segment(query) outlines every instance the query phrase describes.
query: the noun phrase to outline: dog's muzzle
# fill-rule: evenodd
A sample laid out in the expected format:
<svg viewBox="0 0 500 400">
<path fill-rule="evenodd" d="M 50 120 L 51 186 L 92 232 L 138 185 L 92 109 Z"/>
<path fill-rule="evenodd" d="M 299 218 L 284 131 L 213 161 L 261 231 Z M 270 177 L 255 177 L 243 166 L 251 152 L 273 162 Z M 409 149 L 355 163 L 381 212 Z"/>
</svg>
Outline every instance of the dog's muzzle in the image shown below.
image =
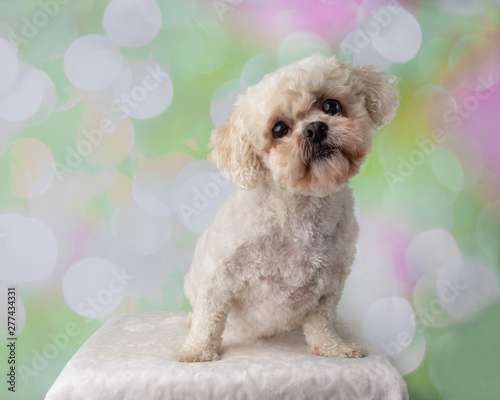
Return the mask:
<svg viewBox="0 0 500 400">
<path fill-rule="evenodd" d="M 308 124 L 304 129 L 302 133 L 305 138 L 315 143 L 321 143 L 327 136 L 328 127 L 327 124 L 321 121 L 316 121 Z"/>
</svg>

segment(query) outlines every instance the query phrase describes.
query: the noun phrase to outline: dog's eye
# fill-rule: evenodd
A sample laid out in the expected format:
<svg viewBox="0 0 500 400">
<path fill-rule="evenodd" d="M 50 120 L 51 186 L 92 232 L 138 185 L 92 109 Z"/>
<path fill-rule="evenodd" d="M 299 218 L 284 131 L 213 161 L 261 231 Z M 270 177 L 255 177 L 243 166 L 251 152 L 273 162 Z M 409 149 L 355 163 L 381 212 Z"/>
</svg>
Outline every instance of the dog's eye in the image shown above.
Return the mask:
<svg viewBox="0 0 500 400">
<path fill-rule="evenodd" d="M 273 137 L 277 139 L 280 138 L 284 137 L 288 132 L 289 130 L 289 128 L 284 122 L 280 121 L 277 123 L 276 123 L 272 129 L 273 135 Z"/>
<path fill-rule="evenodd" d="M 325 113 L 332 115 L 334 115 L 342 113 L 342 107 L 339 101 L 332 99 L 328 99 L 330 100 L 326 100 L 323 106 L 323 109 Z"/>
</svg>

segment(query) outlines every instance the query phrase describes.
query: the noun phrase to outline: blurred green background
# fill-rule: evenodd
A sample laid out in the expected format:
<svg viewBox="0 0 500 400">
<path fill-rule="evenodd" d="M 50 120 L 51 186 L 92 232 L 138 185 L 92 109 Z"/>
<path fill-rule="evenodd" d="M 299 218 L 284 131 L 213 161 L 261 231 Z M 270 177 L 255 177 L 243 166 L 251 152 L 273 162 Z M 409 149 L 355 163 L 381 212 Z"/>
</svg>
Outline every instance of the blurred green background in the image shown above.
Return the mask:
<svg viewBox="0 0 500 400">
<path fill-rule="evenodd" d="M 16 394 L 9 393 L 4 375 L 0 398 L 42 399 L 72 354 L 113 314 L 142 310 L 176 310 L 190 307 L 181 290 L 196 239 L 213 218 L 218 207 L 233 188 L 206 159 L 208 139 L 213 128 L 224 123 L 238 94 L 278 67 L 318 51 L 356 64 L 371 64 L 400 78 L 401 105 L 393 123 L 376 133 L 372 153 L 353 182 L 361 231 L 357 256 L 339 308 L 340 314 L 356 327 L 403 373 L 412 399 L 499 399 L 500 335 L 499 279 L 500 241 L 500 1 L 272 0 L 111 0 L 56 0 L 24 1 L 0 0 L 0 292 L 1 372 L 8 373 L 7 287 L 17 287 L 16 320 Z"/>
</svg>

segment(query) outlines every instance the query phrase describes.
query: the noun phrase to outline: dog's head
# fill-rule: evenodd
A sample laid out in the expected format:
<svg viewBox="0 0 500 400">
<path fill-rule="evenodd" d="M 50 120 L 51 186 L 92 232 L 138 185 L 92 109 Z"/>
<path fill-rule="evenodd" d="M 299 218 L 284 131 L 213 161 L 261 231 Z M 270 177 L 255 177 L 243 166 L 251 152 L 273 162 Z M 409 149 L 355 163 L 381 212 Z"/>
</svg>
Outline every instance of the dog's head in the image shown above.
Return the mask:
<svg viewBox="0 0 500 400">
<path fill-rule="evenodd" d="M 372 136 L 371 132 L 392 121 L 398 106 L 398 93 L 394 86 L 398 79 L 386 73 L 374 71 L 371 66 L 351 66 L 336 59 L 315 55 L 279 69 L 265 76 L 261 82 L 251 87 L 237 100 L 235 108 L 226 124 L 215 129 L 211 137 L 211 144 L 214 148 L 209 157 L 228 178 L 240 188 L 248 189 L 266 181 L 273 181 L 277 186 L 295 193 L 322 196 L 334 192 L 347 183 L 349 179 L 359 172 L 359 168 L 371 148 Z"/>
</svg>

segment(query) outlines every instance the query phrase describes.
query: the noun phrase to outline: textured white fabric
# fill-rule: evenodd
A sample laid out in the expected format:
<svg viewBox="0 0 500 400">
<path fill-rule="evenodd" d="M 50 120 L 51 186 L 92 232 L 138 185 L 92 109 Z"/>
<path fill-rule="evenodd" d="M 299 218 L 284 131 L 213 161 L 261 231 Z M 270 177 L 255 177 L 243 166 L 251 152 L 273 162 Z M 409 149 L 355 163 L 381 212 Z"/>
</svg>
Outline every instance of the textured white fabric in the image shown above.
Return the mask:
<svg viewBox="0 0 500 400">
<path fill-rule="evenodd" d="M 180 363 L 175 360 L 177 352 L 188 332 L 186 312 L 142 312 L 117 316 L 108 322 L 87 341 L 68 363 L 47 394 L 46 400 L 98 400 L 223 399 L 335 399 L 393 400 L 408 399 L 406 384 L 395 368 L 368 343 L 343 322 L 336 323 L 337 331 L 348 341 L 353 338 L 368 350 L 369 355 L 361 359 L 340 359 L 320 357 L 310 354 L 303 335 L 300 329 L 270 338 L 250 341 L 238 339 L 229 329 L 224 334 L 220 361 L 205 363 Z"/>
</svg>

